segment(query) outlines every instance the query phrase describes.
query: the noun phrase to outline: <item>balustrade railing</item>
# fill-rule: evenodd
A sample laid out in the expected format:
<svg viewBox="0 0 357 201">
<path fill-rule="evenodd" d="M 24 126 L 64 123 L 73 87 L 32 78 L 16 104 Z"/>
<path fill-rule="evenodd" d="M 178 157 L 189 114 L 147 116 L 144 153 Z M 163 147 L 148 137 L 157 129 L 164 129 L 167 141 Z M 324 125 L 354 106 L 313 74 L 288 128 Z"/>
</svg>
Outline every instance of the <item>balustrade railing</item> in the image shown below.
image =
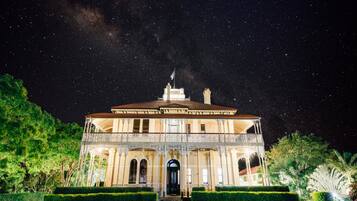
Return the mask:
<svg viewBox="0 0 357 201">
<path fill-rule="evenodd" d="M 83 142 L 96 143 L 233 143 L 244 144 L 248 143 L 257 144 L 263 144 L 262 134 L 254 134 L 218 133 L 85 133 L 82 140 Z"/>
</svg>

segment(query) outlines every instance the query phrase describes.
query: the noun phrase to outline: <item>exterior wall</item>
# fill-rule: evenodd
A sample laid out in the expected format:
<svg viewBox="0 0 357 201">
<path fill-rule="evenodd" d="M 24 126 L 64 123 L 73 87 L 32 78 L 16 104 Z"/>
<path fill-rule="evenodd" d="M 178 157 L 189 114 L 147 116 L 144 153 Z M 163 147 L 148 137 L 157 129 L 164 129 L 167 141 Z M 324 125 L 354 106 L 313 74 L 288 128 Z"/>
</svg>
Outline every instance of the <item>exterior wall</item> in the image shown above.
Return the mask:
<svg viewBox="0 0 357 201">
<path fill-rule="evenodd" d="M 246 133 L 248 128 L 254 125 L 252 120 L 233 120 L 225 119 L 221 120 L 211 119 L 176 119 L 179 123 L 179 132 L 182 133 L 188 132 L 186 130 L 186 124 L 190 124 L 191 128 L 191 133 L 201 133 L 201 124 L 205 124 L 206 133 Z M 133 132 L 133 125 L 134 119 L 107 119 L 105 120 L 99 120 L 95 121 L 96 128 L 98 128 L 98 132 L 123 132 L 128 133 Z M 172 119 L 149 119 L 149 133 L 156 133 L 169 132 L 169 123 Z M 143 119 L 140 119 L 140 132 L 142 132 L 142 125 Z"/>
</svg>

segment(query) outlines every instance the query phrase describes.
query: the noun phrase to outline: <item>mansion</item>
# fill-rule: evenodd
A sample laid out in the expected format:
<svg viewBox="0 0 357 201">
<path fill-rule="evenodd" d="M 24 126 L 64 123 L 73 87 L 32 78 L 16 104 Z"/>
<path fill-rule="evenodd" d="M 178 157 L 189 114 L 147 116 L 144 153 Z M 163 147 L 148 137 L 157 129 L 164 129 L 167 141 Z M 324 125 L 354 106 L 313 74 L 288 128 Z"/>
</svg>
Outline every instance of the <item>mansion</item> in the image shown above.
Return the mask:
<svg viewBox="0 0 357 201">
<path fill-rule="evenodd" d="M 242 186 L 252 185 L 269 185 L 269 181 L 264 150 L 264 144 L 259 116 L 245 114 L 240 114 L 236 108 L 211 104 L 211 92 L 208 88 L 203 91 L 203 103 L 194 101 L 186 97 L 183 88 L 172 88 L 170 84 L 166 85 L 162 97 L 154 101 L 113 106 L 110 113 L 96 113 L 87 115 L 86 117 L 80 155 L 80 173 L 77 180 L 77 186 L 147 186 L 151 187 L 162 196 L 171 195 L 188 194 L 193 187 L 204 187 L 208 190 L 214 190 L 215 186 L 223 185 Z"/>
</svg>

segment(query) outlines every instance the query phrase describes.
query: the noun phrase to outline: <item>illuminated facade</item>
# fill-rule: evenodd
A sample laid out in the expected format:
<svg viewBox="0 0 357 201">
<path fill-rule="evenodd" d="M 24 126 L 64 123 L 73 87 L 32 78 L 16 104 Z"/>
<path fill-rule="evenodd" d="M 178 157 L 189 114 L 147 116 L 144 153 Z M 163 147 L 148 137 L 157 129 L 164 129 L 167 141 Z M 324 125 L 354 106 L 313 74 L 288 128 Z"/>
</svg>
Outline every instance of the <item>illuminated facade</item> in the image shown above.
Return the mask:
<svg viewBox="0 0 357 201">
<path fill-rule="evenodd" d="M 122 105 L 111 107 L 111 113 L 96 113 L 87 115 L 86 118 L 80 156 L 80 173 L 78 179 L 78 186 L 92 186 L 96 185 L 113 186 L 151 186 L 162 196 L 186 193 L 196 186 L 203 186 L 208 190 L 213 190 L 216 185 L 268 185 L 267 169 L 265 164 L 264 145 L 259 116 L 239 114 L 236 108 L 215 105 L 211 104 L 211 93 L 209 89 L 205 89 L 203 93 L 204 99 L 203 103 L 192 101 L 185 96 L 183 88 L 171 88 L 169 83 L 165 89 L 162 97 L 155 101 Z M 259 170 L 252 173 L 251 160 L 254 155 Z M 245 161 L 244 169 L 239 165 Z M 244 176 L 239 173 L 245 171 Z"/>
</svg>

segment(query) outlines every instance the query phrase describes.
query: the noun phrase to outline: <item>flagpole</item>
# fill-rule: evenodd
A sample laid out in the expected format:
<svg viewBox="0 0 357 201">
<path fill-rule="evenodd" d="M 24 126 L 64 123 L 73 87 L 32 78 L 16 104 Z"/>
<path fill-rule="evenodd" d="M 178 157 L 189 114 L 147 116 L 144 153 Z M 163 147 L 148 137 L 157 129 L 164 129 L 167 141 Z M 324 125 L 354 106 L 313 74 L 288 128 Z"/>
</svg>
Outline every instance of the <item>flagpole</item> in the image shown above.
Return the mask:
<svg viewBox="0 0 357 201">
<path fill-rule="evenodd" d="M 174 90 L 176 87 L 176 67 L 174 70 L 175 75 L 174 73 Z"/>
</svg>

